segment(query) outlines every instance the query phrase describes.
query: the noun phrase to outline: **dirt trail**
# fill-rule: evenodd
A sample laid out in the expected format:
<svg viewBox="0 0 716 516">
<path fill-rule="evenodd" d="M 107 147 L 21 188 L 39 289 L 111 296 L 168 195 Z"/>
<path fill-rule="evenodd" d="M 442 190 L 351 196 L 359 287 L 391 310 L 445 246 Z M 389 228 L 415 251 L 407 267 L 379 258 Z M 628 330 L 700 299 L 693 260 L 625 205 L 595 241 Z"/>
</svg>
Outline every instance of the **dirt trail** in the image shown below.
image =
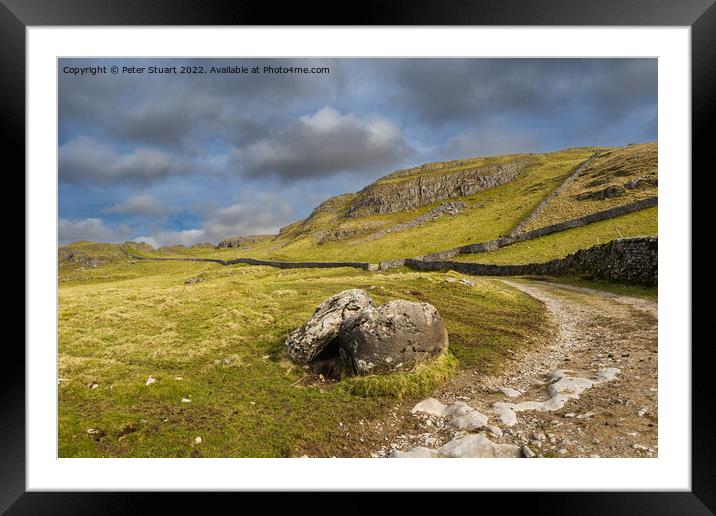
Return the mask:
<svg viewBox="0 0 716 516">
<path fill-rule="evenodd" d="M 527 454 L 548 457 L 655 457 L 657 453 L 657 302 L 549 282 L 509 279 L 504 282 L 545 303 L 555 322 L 558 334 L 551 344 L 513 359 L 498 377 L 477 378 L 470 372 L 461 373 L 433 396 L 446 405 L 461 400 L 488 417 L 492 432 L 485 433 L 492 441 L 529 447 Z M 420 413 L 405 416 L 413 422 L 411 430 L 375 452 L 373 456 L 385 456 L 393 450 L 408 450 L 418 446 L 433 449 L 461 435 L 485 430 L 464 431 L 450 427 L 444 418 Z M 551 399 L 548 389 L 555 381 L 554 372 L 566 369 L 566 381 L 588 385 L 576 399 L 567 399 L 561 408 L 540 411 L 531 407 Z M 513 425 L 501 417 L 498 403 L 508 407 L 509 416 L 517 416 Z M 600 372 L 610 372 L 619 371 L 615 378 L 600 378 Z M 520 410 L 513 413 L 510 408 L 521 403 Z"/>
</svg>

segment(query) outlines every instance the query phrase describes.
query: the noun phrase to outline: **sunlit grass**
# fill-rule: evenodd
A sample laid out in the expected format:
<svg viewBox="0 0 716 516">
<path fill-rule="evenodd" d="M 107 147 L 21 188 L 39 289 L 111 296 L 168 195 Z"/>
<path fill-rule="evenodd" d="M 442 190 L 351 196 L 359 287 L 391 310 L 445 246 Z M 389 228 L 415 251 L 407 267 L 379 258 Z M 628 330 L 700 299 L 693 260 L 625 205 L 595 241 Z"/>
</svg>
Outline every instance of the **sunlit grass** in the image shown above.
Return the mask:
<svg viewBox="0 0 716 516">
<path fill-rule="evenodd" d="M 345 455 L 338 422 L 355 422 L 360 419 L 381 418 L 401 398 L 408 400 L 425 395 L 461 368 L 483 373 L 500 370 L 508 350 L 534 345 L 550 333 L 544 306 L 535 300 L 495 279 L 474 279 L 476 287 L 444 281 L 445 274 L 397 271 L 380 273 L 348 269 L 307 269 L 283 271 L 267 267 L 223 266 L 209 263 L 135 261 L 125 258 L 92 268 L 64 264 L 60 270 L 59 299 L 59 456 L 64 457 L 90 457 L 291 456 L 301 451 L 320 456 Z M 308 372 L 287 358 L 283 344 L 287 333 L 310 317 L 316 305 L 337 292 L 350 288 L 365 288 L 377 303 L 403 299 L 431 302 L 444 318 L 450 339 L 449 356 L 412 372 L 379 378 L 350 379 L 304 387 L 301 380 Z M 104 433 L 97 441 L 86 431 L 92 427 Z M 203 281 L 187 285 L 184 280 L 202 275 Z M 144 385 L 151 375 L 157 382 Z"/>
</svg>

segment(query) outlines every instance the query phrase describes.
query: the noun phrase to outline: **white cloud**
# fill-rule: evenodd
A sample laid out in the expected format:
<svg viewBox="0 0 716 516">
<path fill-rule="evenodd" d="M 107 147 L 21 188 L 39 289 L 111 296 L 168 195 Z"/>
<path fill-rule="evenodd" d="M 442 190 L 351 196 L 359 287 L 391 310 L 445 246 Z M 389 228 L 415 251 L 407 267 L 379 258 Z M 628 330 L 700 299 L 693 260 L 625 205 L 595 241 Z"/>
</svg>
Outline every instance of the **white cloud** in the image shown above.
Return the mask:
<svg viewBox="0 0 716 516">
<path fill-rule="evenodd" d="M 100 218 L 87 218 L 85 219 L 59 219 L 58 226 L 59 242 L 62 244 L 83 240 L 98 242 L 121 242 L 127 239 L 131 233 L 130 228 L 125 225 L 121 225 L 115 228 L 108 227 Z"/>
<path fill-rule="evenodd" d="M 198 243 L 209 242 L 214 243 L 231 236 L 275 233 L 281 227 L 293 221 L 293 211 L 283 199 L 273 194 L 267 193 L 250 194 L 243 194 L 238 203 L 213 211 L 209 216 L 207 221 L 199 228 L 177 231 L 163 231 L 153 234 L 139 237 L 135 240 L 145 242 L 156 247 L 168 245 L 181 245 L 190 246 Z"/>
</svg>

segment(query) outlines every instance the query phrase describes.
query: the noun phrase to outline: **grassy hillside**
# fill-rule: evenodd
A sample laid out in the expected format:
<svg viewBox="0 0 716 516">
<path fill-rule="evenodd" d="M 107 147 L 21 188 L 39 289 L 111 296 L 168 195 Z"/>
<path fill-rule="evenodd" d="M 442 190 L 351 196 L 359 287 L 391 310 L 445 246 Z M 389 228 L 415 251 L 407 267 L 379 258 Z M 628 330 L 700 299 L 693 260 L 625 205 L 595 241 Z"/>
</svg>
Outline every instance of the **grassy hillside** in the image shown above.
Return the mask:
<svg viewBox="0 0 716 516">
<path fill-rule="evenodd" d="M 445 274 L 408 272 L 370 273 L 349 269 L 282 271 L 265 267 L 223 266 L 208 263 L 135 261 L 124 257 L 92 268 L 67 262 L 59 271 L 59 457 L 227 457 L 364 455 L 401 430 L 400 426 L 382 426 L 399 402 L 410 403 L 429 392 L 457 367 L 481 374 L 498 370 L 508 354 L 545 338 L 551 332 L 543 304 L 493 279 L 474 279 L 476 287 L 445 281 Z M 448 359 L 411 373 L 326 383 L 286 359 L 283 342 L 288 332 L 306 320 L 319 302 L 346 288 L 365 288 L 380 303 L 397 298 L 430 302 L 436 306 L 447 324 L 451 350 Z M 201 278 L 200 282 L 184 283 L 191 278 Z M 157 382 L 144 385 L 151 375 Z"/>
<path fill-rule="evenodd" d="M 630 203 L 639 200 L 658 195 L 657 177 L 658 165 L 658 144 L 653 142 L 612 149 L 600 155 L 572 182 L 567 185 L 557 196 L 548 203 L 537 218 L 523 229 L 527 231 Z"/>
<path fill-rule="evenodd" d="M 654 207 L 602 221 L 552 234 L 532 240 L 517 243 L 491 252 L 470 254 L 461 254 L 452 259 L 459 261 L 494 264 L 517 264 L 545 262 L 555 258 L 559 258 L 576 251 L 623 237 L 651 235 L 657 235 L 657 207 Z"/>
<path fill-rule="evenodd" d="M 466 209 L 457 215 L 440 217 L 433 221 L 405 231 L 388 233 L 379 238 L 369 238 L 374 231 L 414 219 L 438 206 L 439 202 L 408 211 L 351 218 L 346 218 L 344 214 L 357 194 L 348 194 L 331 199 L 316 209 L 310 218 L 287 227 L 276 238 L 250 245 L 248 249 L 185 249 L 159 253 L 165 256 L 201 256 L 227 259 L 243 256 L 291 261 L 306 260 L 352 260 L 376 262 L 382 260 L 420 255 L 491 239 L 505 235 L 571 174 L 577 166 L 591 155 L 597 148 L 578 148 L 531 156 L 531 164 L 513 181 L 458 199 L 466 203 Z M 320 236 L 321 231 L 345 231 L 347 237 L 322 243 Z"/>
</svg>

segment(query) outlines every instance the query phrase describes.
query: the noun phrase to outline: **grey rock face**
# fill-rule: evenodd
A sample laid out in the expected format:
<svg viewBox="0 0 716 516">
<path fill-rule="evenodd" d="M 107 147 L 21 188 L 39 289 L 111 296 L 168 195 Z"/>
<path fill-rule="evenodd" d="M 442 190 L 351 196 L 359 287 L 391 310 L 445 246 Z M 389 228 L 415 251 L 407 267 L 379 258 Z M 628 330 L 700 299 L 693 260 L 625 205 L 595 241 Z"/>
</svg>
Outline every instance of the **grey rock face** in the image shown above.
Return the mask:
<svg viewBox="0 0 716 516">
<path fill-rule="evenodd" d="M 347 217 L 356 217 L 380 213 L 390 213 L 412 209 L 446 199 L 472 195 L 479 191 L 511 181 L 525 169 L 532 160 L 526 158 L 518 158 L 509 162 L 492 164 L 486 166 L 467 168 L 452 173 L 441 173 L 443 167 L 453 167 L 459 165 L 459 161 L 446 164 L 428 164 L 421 167 L 396 172 L 388 176 L 391 181 L 380 180 L 362 189 L 347 211 Z"/>
<path fill-rule="evenodd" d="M 307 363 L 315 359 L 339 334 L 343 323 L 355 317 L 365 309 L 373 306 L 373 301 L 365 291 L 358 289 L 351 289 L 336 294 L 317 307 L 311 319 L 302 326 L 290 333 L 285 343 L 288 348 L 289 356 L 298 363 Z"/>
<path fill-rule="evenodd" d="M 246 236 L 239 236 L 227 238 L 219 242 L 216 247 L 221 248 L 241 247 L 245 247 L 249 244 L 253 244 L 269 238 L 271 238 L 275 235 L 248 235 Z"/>
<path fill-rule="evenodd" d="M 395 233 L 405 231 L 422 225 L 428 222 L 434 221 L 444 215 L 453 216 L 457 215 L 466 208 L 466 204 L 461 201 L 453 201 L 444 203 L 422 215 L 415 218 L 409 221 L 405 222 L 377 231 L 366 238 L 367 242 L 381 238 L 389 233 Z"/>
<path fill-rule="evenodd" d="M 372 306 L 365 307 L 358 316 L 344 324 L 339 337 L 341 347 L 346 354 L 354 373 L 361 374 L 383 373 L 398 370 L 408 370 L 441 354 L 447 349 L 448 337 L 443 321 L 435 308 L 431 304 L 397 300 L 378 307 Z"/>
</svg>

